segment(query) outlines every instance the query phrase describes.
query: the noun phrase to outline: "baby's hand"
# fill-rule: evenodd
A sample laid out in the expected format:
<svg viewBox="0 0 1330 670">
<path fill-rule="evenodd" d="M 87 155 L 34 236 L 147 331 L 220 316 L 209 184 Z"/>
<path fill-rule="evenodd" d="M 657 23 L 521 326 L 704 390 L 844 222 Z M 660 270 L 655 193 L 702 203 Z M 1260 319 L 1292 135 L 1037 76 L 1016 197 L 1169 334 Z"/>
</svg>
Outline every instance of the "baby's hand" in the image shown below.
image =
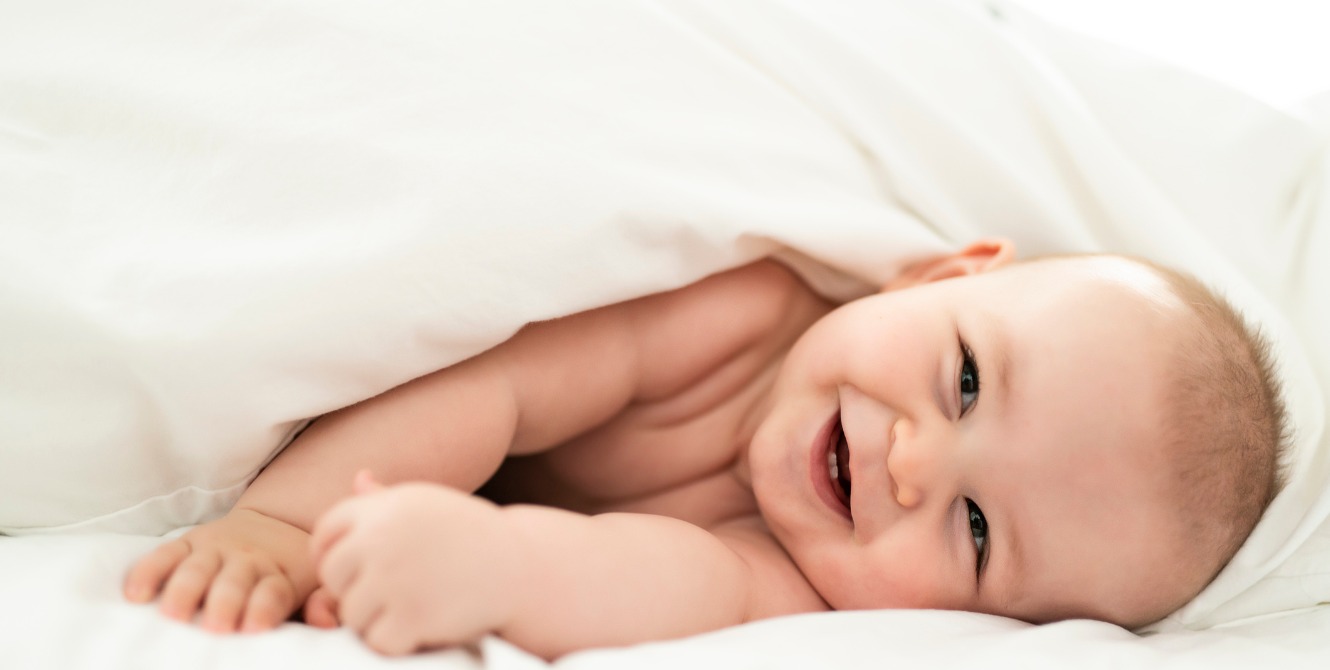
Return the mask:
<svg viewBox="0 0 1330 670">
<path fill-rule="evenodd" d="M 384 488 L 363 471 L 355 480 L 356 497 L 333 508 L 317 522 L 311 547 L 324 590 L 337 602 L 337 614 L 343 624 L 355 630 L 369 646 L 384 654 L 405 654 L 421 649 L 466 643 L 501 627 L 509 618 L 517 590 L 511 578 L 518 561 L 500 508 L 475 496 L 438 485 L 408 484 Z"/>
<path fill-rule="evenodd" d="M 163 614 L 182 621 L 189 621 L 202 609 L 202 626 L 215 632 L 256 631 L 271 629 L 287 619 L 309 596 L 316 584 L 308 553 L 308 534 L 300 529 L 252 510 L 236 509 L 220 519 L 198 527 L 177 539 L 168 541 L 138 561 L 124 583 L 124 596 L 131 601 L 145 603 L 160 595 Z"/>
</svg>

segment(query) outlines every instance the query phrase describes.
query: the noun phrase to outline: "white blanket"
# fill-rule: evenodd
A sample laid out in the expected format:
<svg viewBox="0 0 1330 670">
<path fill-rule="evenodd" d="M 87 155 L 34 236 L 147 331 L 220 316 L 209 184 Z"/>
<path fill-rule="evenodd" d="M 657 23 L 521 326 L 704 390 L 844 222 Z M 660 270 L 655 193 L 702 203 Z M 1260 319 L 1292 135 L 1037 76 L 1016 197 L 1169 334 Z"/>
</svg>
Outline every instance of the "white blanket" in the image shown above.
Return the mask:
<svg viewBox="0 0 1330 670">
<path fill-rule="evenodd" d="M 780 254 L 827 294 L 847 298 L 892 275 L 903 263 L 986 233 L 1013 237 L 1024 252 L 1107 249 L 1141 254 L 1189 269 L 1223 288 L 1275 338 L 1297 435 L 1292 482 L 1228 570 L 1163 628 L 1196 628 L 1330 601 L 1330 453 L 1324 429 L 1330 368 L 1329 269 L 1314 261 L 1330 256 L 1325 127 L 1186 74 L 1053 31 L 1001 3 L 843 0 L 579 0 L 572 2 L 198 2 L 53 0 L 0 7 L 0 531 L 15 535 L 98 530 L 152 536 L 221 514 L 302 420 L 357 401 L 496 344 L 525 323 L 678 286 L 763 255 Z M 90 654 L 64 649 L 70 667 L 99 667 L 120 648 L 137 668 L 183 656 L 294 658 L 341 637 L 293 626 L 267 638 L 214 640 L 118 602 L 113 591 L 131 557 L 156 541 L 147 537 L 0 538 L 0 566 L 34 581 L 3 580 L 0 609 L 13 619 L 48 594 L 51 616 L 24 618 L 10 648 L 34 655 L 68 637 L 96 636 Z M 890 627 L 909 633 L 889 640 L 923 659 L 964 659 L 957 649 L 927 650 L 954 632 L 1037 650 L 1045 639 L 1094 640 L 1144 657 L 1204 641 L 1245 649 L 1235 636 L 1136 638 L 1084 621 L 1041 629 L 965 614 L 880 612 L 770 623 L 707 637 L 722 654 L 766 652 L 787 636 L 819 649 L 822 629 L 848 627 L 855 645 Z M 1249 623 L 1281 640 L 1326 617 L 1314 612 L 1293 625 Z M 662 652 L 677 660 L 714 649 L 701 642 Z"/>
</svg>

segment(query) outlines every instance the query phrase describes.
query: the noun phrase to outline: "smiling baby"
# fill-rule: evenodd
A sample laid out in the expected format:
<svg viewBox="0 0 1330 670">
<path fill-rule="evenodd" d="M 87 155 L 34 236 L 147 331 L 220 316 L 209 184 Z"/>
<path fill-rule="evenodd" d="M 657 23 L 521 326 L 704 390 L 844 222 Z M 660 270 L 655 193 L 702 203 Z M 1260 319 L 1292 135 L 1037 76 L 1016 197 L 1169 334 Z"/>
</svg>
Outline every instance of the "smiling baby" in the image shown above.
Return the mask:
<svg viewBox="0 0 1330 670">
<path fill-rule="evenodd" d="M 1195 279 L 1120 256 L 1070 256 L 1015 262 L 1011 242 L 990 239 L 910 266 L 876 294 L 839 306 L 826 302 L 781 265 L 764 260 L 679 289 L 527 327 L 497 348 L 317 420 L 263 471 L 229 514 L 162 545 L 131 569 L 125 596 L 143 603 L 159 597 L 163 613 L 220 631 L 271 629 L 301 607 L 310 624 L 351 626 L 375 649 L 394 654 L 463 643 L 492 632 L 547 658 L 578 649 L 682 636 L 772 616 L 834 609 L 933 608 L 988 612 L 1038 623 L 1082 616 L 1134 627 L 1162 618 L 1197 594 L 1234 555 L 1277 490 L 1285 421 L 1265 344 L 1232 309 Z"/>
</svg>

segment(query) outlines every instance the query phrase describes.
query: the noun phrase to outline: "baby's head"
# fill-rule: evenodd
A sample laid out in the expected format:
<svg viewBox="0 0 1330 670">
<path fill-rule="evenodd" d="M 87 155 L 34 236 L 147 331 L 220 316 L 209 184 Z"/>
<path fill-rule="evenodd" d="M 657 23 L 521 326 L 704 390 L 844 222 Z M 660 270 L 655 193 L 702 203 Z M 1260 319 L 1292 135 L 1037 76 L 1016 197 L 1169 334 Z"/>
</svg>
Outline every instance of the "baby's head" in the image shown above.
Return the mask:
<svg viewBox="0 0 1330 670">
<path fill-rule="evenodd" d="M 787 356 L 778 380 L 772 411 L 759 429 L 750 453 L 754 489 L 768 524 L 818 592 L 836 609 L 911 607 L 986 611 L 1037 622 L 1086 616 L 1134 628 L 1163 617 L 1195 596 L 1233 556 L 1276 493 L 1285 420 L 1265 343 L 1224 300 L 1187 275 L 1134 259 L 1108 255 L 1050 257 L 1015 263 L 1009 242 L 986 242 L 911 267 L 876 295 L 842 306 L 809 329 Z"/>
<path fill-rule="evenodd" d="M 1160 373 L 1163 380 L 1162 417 L 1157 418 L 1160 440 L 1154 445 L 1162 456 L 1164 516 L 1171 519 L 1180 551 L 1174 554 L 1176 582 L 1140 602 L 1134 612 L 1123 612 L 1116 622 L 1132 629 L 1156 620 L 1181 607 L 1217 576 L 1242 545 L 1284 483 L 1280 466 L 1289 436 L 1269 343 L 1230 303 L 1193 276 L 1140 258 L 1112 255 L 1064 255 L 1029 259 L 1022 264 L 1057 263 L 1112 263 L 1129 265 L 1157 277 L 1166 293 L 1144 299 L 1173 335 Z"/>
</svg>

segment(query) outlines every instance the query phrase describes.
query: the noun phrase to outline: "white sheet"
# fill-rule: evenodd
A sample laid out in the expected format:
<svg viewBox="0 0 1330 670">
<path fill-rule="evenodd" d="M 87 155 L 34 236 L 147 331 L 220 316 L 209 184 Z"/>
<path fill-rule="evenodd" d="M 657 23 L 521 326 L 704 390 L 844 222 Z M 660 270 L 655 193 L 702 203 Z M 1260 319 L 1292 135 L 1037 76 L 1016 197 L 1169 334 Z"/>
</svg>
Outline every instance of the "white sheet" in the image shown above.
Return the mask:
<svg viewBox="0 0 1330 670">
<path fill-rule="evenodd" d="M 1170 667 L 1183 668 L 1323 668 L 1330 657 L 1324 631 L 1330 629 L 1330 608 L 1289 613 L 1225 628 L 1165 633 L 1142 638 L 1107 624 L 1080 620 L 1039 627 L 982 614 L 930 611 L 841 612 L 770 620 L 682 640 L 576 653 L 549 665 L 498 639 L 489 637 L 476 649 L 443 651 L 392 660 L 375 655 L 346 631 L 327 632 L 292 623 L 266 634 L 222 637 L 160 618 L 150 607 L 124 605 L 114 585 L 117 578 L 135 557 L 154 543 L 150 537 L 90 534 L 0 539 L 0 572 L 12 576 L 0 581 L 5 626 L 0 631 L 0 665 L 6 668 L 106 669 L 111 668 L 318 668 L 322 670 L 371 670 L 377 668 L 432 668 L 439 670 L 540 670 L 552 666 L 569 670 L 716 668 L 950 668 L 969 667 L 1078 668 Z"/>
<path fill-rule="evenodd" d="M 770 252 L 792 259 L 824 291 L 846 297 L 890 275 L 906 260 L 982 234 L 1010 235 L 1028 252 L 1106 248 L 1143 254 L 1189 268 L 1225 288 L 1276 337 L 1299 435 L 1294 482 L 1227 572 L 1165 627 L 1198 627 L 1330 600 L 1330 503 L 1323 385 L 1330 377 L 1330 319 L 1324 312 L 1330 233 L 1324 128 L 1210 83 L 1046 28 L 999 4 L 926 1 L 641 2 L 335 3 L 140 0 L 114 5 L 68 0 L 0 7 L 0 370 L 0 529 L 31 534 L 73 530 L 157 533 L 220 513 L 297 423 L 493 345 L 523 323 L 678 285 Z M 803 668 L 813 656 L 848 664 L 982 660 L 997 653 L 1086 664 L 1141 660 L 1197 665 L 1265 663 L 1274 644 L 1294 662 L 1325 661 L 1324 610 L 1218 630 L 1137 639 L 1109 626 L 1079 622 L 1039 628 L 969 614 L 912 612 L 832 615 L 763 623 L 690 641 L 569 657 L 567 665 L 727 661 Z M 147 667 L 312 659 L 339 668 L 379 664 L 345 635 L 290 626 L 268 637 L 216 639 L 119 602 L 114 590 L 129 560 L 156 540 L 145 536 L 0 537 L 0 580 L 3 650 L 27 665 Z M 494 641 L 480 660 L 457 652 L 440 656 L 460 665 L 528 665 L 532 660 Z"/>
</svg>

